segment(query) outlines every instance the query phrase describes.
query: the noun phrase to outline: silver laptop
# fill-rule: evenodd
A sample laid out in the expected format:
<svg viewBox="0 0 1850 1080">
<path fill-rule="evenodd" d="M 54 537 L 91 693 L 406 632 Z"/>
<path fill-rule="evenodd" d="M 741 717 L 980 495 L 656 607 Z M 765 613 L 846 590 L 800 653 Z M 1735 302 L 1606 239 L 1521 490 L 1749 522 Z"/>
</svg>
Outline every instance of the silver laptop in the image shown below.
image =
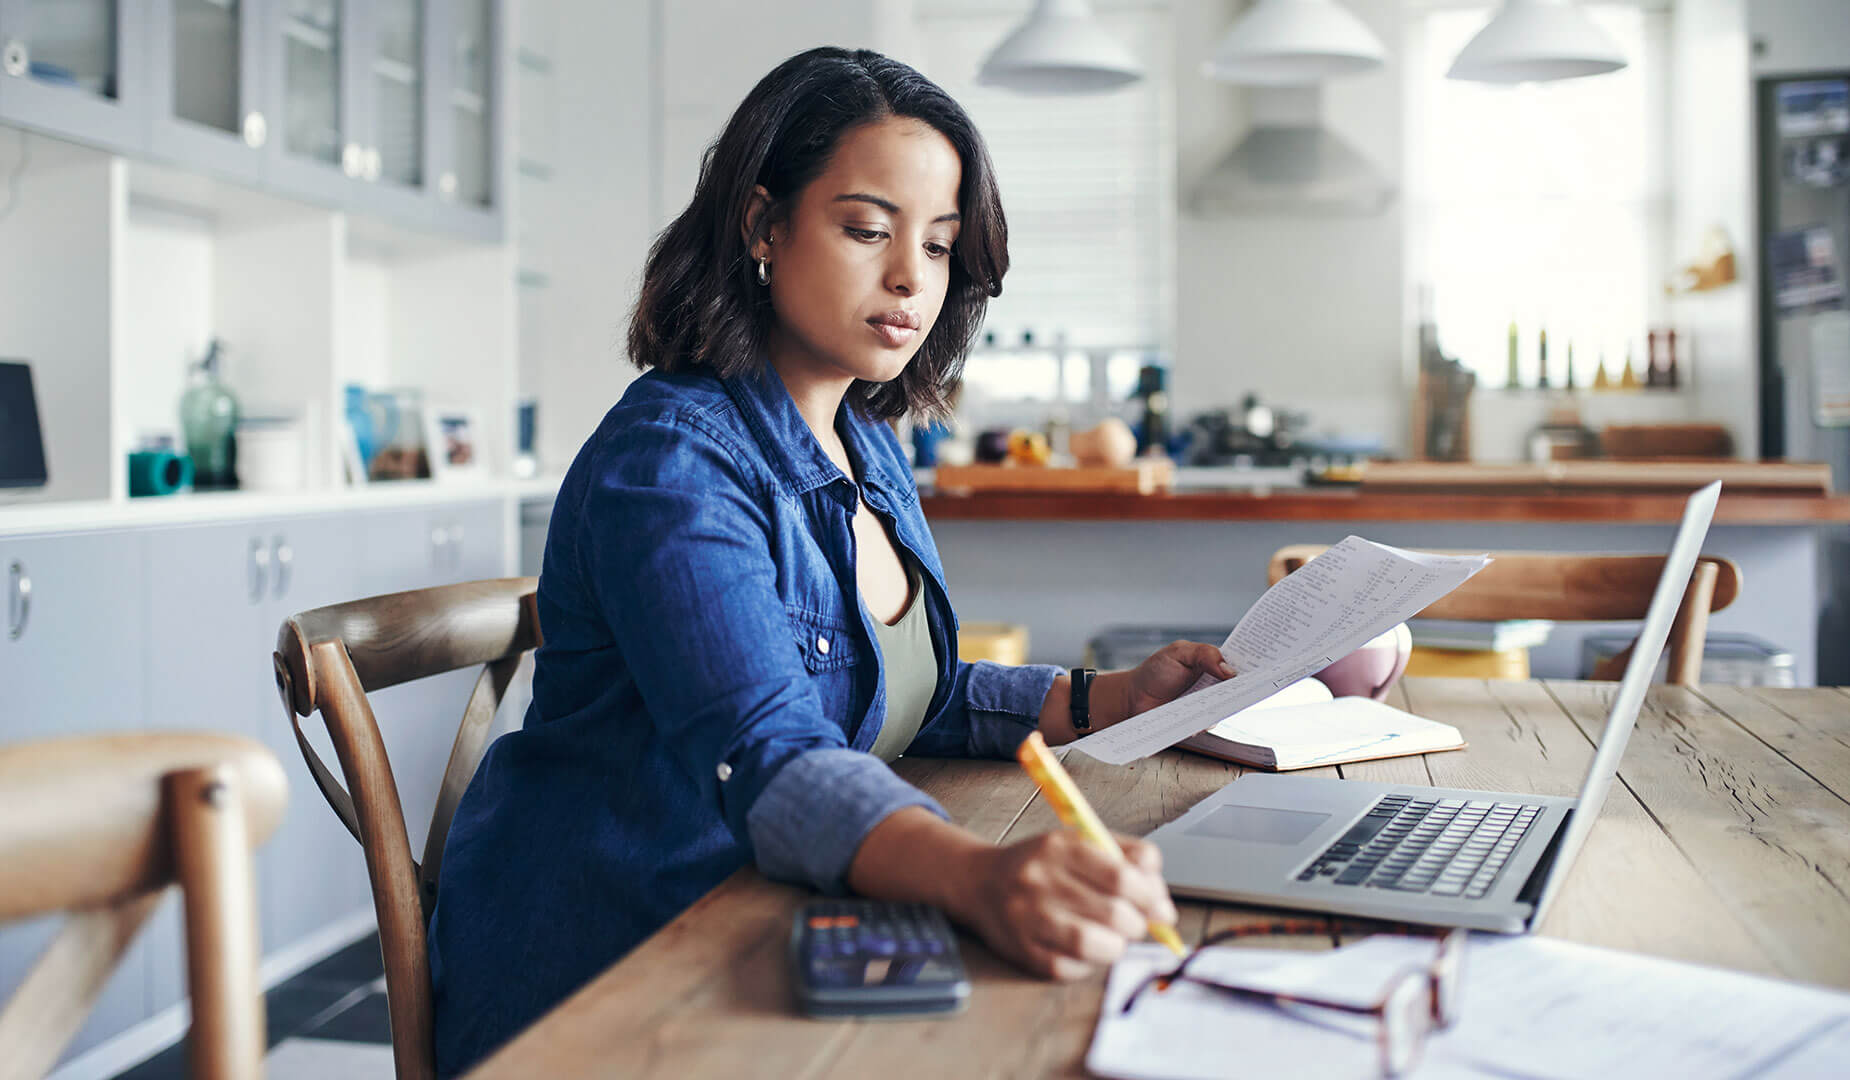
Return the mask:
<svg viewBox="0 0 1850 1080">
<path fill-rule="evenodd" d="M 1717 481 L 1691 495 L 1586 777 L 1576 798 L 1455 789 L 1261 773 L 1231 783 L 1149 837 L 1163 852 L 1166 880 L 1176 895 L 1510 933 L 1526 932 L 1541 921 L 1601 810 L 1712 519 L 1721 486 Z"/>
</svg>

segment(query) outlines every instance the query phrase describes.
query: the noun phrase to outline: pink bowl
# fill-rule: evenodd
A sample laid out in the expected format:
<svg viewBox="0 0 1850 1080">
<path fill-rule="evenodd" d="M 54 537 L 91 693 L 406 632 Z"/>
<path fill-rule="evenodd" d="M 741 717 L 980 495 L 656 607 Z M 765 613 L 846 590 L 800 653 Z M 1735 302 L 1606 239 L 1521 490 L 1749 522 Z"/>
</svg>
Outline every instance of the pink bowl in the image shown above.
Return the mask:
<svg viewBox="0 0 1850 1080">
<path fill-rule="evenodd" d="M 1313 676 L 1326 685 L 1335 696 L 1366 696 L 1378 701 L 1384 700 L 1395 681 L 1405 672 L 1413 643 L 1408 627 L 1403 623 L 1371 640 L 1355 651 L 1337 660 Z"/>
</svg>

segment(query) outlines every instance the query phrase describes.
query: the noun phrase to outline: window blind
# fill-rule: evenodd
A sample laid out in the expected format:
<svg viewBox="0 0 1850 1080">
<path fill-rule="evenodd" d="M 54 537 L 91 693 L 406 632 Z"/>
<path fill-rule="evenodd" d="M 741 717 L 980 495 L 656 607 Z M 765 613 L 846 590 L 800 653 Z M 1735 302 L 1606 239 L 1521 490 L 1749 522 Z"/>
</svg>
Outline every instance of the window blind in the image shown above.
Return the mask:
<svg viewBox="0 0 1850 1080">
<path fill-rule="evenodd" d="M 985 328 L 1000 344 L 1019 345 L 1026 330 L 1037 343 L 1165 348 L 1170 337 L 1174 268 L 1175 163 L 1171 23 L 1167 8 L 1147 7 L 1099 11 L 1100 23 L 1146 65 L 1146 79 L 1104 95 L 1072 97 L 1028 96 L 977 85 L 976 70 L 987 53 L 1022 21 L 1026 7 L 1016 10 L 918 14 L 917 66 L 964 105 L 984 137 L 994 161 L 1010 232 L 1011 266 L 1000 297 L 991 303 Z"/>
</svg>

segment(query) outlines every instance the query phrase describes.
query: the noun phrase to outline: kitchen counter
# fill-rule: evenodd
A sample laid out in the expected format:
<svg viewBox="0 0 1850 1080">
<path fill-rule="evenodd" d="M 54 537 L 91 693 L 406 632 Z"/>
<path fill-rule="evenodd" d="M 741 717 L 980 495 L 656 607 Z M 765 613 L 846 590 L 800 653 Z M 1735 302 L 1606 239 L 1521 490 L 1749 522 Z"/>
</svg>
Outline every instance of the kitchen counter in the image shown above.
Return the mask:
<svg viewBox="0 0 1850 1080">
<path fill-rule="evenodd" d="M 1675 524 L 1680 519 L 1685 497 L 1673 494 L 1534 494 L 1372 493 L 1349 487 L 1191 491 L 1160 495 L 1002 492 L 974 494 L 948 494 L 921 490 L 921 505 L 930 521 L 1382 521 L 1413 522 Z M 1825 525 L 1850 523 L 1850 495 L 1730 493 L 1724 488 L 1715 517 L 1716 525 Z"/>
<path fill-rule="evenodd" d="M 22 495 L 12 502 L 0 500 L 0 537 L 208 523 L 382 509 L 402 509 L 501 499 L 521 504 L 550 501 L 556 494 L 561 477 L 548 476 L 528 479 L 494 479 L 443 481 L 413 480 L 375 483 L 361 487 L 278 492 L 185 492 L 169 496 L 115 500 L 45 501 Z"/>
</svg>

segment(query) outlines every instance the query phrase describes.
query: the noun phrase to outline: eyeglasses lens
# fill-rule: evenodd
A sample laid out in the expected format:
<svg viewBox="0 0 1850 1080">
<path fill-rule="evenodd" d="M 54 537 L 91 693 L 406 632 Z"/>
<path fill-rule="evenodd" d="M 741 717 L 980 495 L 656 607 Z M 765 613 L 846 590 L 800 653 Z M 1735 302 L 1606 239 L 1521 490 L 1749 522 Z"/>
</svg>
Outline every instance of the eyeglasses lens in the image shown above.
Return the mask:
<svg viewBox="0 0 1850 1080">
<path fill-rule="evenodd" d="M 1423 974 L 1410 973 L 1397 982 L 1389 992 L 1382 1017 L 1384 1028 L 1383 1042 L 1384 1070 L 1391 1076 L 1397 1076 L 1411 1069 L 1418 1061 L 1426 1038 L 1432 1027 L 1433 1002 L 1430 979 Z"/>
<path fill-rule="evenodd" d="M 1434 966 L 1434 989 L 1437 1025 L 1447 1028 L 1457 1021 L 1463 979 L 1465 935 L 1458 931 L 1446 936 L 1440 943 Z"/>
</svg>

